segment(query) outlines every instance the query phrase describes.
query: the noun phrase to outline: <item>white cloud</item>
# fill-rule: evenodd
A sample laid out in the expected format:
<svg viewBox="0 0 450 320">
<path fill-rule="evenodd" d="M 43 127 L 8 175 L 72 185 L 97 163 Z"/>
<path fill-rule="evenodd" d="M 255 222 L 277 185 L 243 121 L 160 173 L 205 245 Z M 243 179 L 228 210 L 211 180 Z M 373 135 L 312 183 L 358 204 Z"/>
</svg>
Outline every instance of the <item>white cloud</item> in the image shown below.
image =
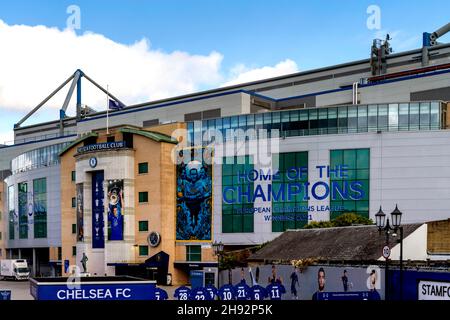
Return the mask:
<svg viewBox="0 0 450 320">
<path fill-rule="evenodd" d="M 0 106 L 12 109 L 22 109 L 29 110 L 36 105 L 77 69 L 79 68 L 104 87 L 108 84 L 114 94 L 126 104 L 132 104 L 195 91 L 205 85 L 218 85 L 222 80 L 220 73 L 220 67 L 223 56 L 214 51 L 207 55 L 194 55 L 179 51 L 168 53 L 151 48 L 149 40 L 143 39 L 131 45 L 117 43 L 99 34 L 88 32 L 77 36 L 73 31 L 41 26 L 9 25 L 0 20 L 0 42 L 2 46 L 0 53 Z M 84 85 L 83 89 L 84 103 L 94 106 L 105 106 L 105 95 L 91 86 Z M 64 93 L 57 96 L 49 105 L 59 109 L 67 91 L 68 86 Z"/>
<path fill-rule="evenodd" d="M 2 46 L 0 53 L 0 109 L 17 110 L 23 113 L 30 110 L 55 89 L 77 69 L 81 69 L 103 87 L 109 86 L 111 92 L 128 105 L 194 92 L 202 89 L 234 84 L 282 75 L 298 71 L 297 63 L 288 59 L 271 66 L 251 68 L 239 64 L 229 72 L 224 72 L 221 68 L 223 57 L 221 53 L 213 51 L 207 55 L 196 55 L 180 51 L 166 52 L 152 48 L 149 40 L 145 38 L 130 45 L 118 43 L 100 34 L 88 32 L 78 35 L 73 30 L 65 30 L 44 26 L 9 25 L 0 20 L 0 42 Z M 106 101 L 105 95 L 83 79 L 83 103 L 99 110 L 105 109 Z M 60 109 L 69 86 L 69 85 L 45 105 L 49 108 Z M 72 115 L 75 97 L 71 101 Z"/>
<path fill-rule="evenodd" d="M 294 73 L 298 71 L 298 67 L 296 63 L 289 59 L 287 59 L 278 63 L 274 66 L 268 66 L 257 68 L 250 69 L 241 64 L 234 67 L 231 71 L 231 80 L 230 80 L 223 84 L 223 86 L 228 86 L 252 81 Z"/>
<path fill-rule="evenodd" d="M 9 145 L 14 139 L 14 134 L 12 130 L 4 132 L 0 132 L 0 144 L 8 143 Z"/>
</svg>

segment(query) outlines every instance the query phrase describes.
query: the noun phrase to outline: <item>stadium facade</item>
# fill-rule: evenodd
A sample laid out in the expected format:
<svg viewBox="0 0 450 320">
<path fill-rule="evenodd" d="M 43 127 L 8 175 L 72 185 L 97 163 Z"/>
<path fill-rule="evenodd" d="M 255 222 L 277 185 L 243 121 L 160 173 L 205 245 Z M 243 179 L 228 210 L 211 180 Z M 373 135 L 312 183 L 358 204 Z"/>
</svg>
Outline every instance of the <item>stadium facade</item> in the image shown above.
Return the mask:
<svg viewBox="0 0 450 320">
<path fill-rule="evenodd" d="M 84 252 L 89 258 L 88 271 L 97 274 L 133 274 L 161 279 L 170 272 L 174 283 L 185 283 L 192 269 L 205 269 L 213 278 L 217 265 L 212 246 L 213 241 L 222 241 L 227 249 L 258 245 L 273 239 L 288 229 L 301 228 L 311 221 L 330 220 L 348 211 L 372 219 L 380 206 L 388 212 L 397 205 L 404 213 L 403 222 L 415 223 L 450 218 L 450 166 L 448 161 L 450 141 L 448 110 L 450 98 L 450 44 L 430 47 L 427 64 L 422 63 L 420 49 L 385 56 L 382 72 L 375 68 L 373 60 L 368 59 L 320 69 L 121 108 L 115 111 L 77 113 L 77 117 L 64 117 L 60 120 L 27 126 L 16 126 L 14 143 L 0 148 L 0 168 L 5 183 L 0 187 L 2 211 L 0 244 L 2 257 L 24 257 L 30 260 L 34 273 L 69 274 L 80 261 Z"/>
</svg>

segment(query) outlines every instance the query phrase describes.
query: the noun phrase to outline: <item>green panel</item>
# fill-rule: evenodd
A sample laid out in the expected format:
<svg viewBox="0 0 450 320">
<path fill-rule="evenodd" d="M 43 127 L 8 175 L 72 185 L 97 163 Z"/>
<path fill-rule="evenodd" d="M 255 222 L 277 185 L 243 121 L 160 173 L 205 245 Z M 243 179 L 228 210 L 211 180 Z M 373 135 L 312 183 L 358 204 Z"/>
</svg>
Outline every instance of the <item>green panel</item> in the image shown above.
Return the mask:
<svg viewBox="0 0 450 320">
<path fill-rule="evenodd" d="M 369 149 L 358 149 L 357 152 L 357 169 L 367 169 L 369 168 L 370 158 L 370 154 Z"/>
<path fill-rule="evenodd" d="M 254 230 L 254 215 L 252 214 L 246 214 L 244 215 L 243 216 L 243 232 L 253 232 Z"/>
<path fill-rule="evenodd" d="M 233 216 L 233 220 L 232 224 L 233 232 L 242 232 L 243 230 L 243 218 L 241 214 L 234 214 Z"/>
<path fill-rule="evenodd" d="M 340 164 L 345 165 L 350 169 L 356 169 L 356 150 L 352 149 L 348 150 L 344 150 L 343 155 L 343 163 Z"/>
<path fill-rule="evenodd" d="M 225 233 L 229 233 L 233 232 L 232 224 L 233 222 L 233 216 L 231 215 L 222 215 L 222 232 Z"/>
<path fill-rule="evenodd" d="M 342 164 L 343 160 L 343 150 L 331 150 L 330 153 L 330 166 L 332 167 Z"/>
</svg>

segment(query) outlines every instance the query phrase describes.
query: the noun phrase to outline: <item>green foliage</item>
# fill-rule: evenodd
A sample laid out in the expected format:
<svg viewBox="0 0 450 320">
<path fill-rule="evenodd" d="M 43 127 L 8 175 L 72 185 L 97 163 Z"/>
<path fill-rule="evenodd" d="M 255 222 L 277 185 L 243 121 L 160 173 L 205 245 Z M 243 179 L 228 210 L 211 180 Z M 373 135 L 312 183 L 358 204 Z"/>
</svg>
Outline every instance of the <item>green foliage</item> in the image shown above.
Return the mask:
<svg viewBox="0 0 450 320">
<path fill-rule="evenodd" d="M 332 227 L 334 226 L 332 222 L 330 221 L 311 221 L 309 224 L 305 225 L 304 229 L 322 228 L 327 228 Z"/>
<path fill-rule="evenodd" d="M 358 215 L 354 213 L 346 213 L 339 216 L 332 220 L 333 224 L 337 227 L 355 225 L 353 224 L 367 225 L 371 225 L 374 223 L 371 219 Z"/>
<path fill-rule="evenodd" d="M 339 227 L 355 225 L 370 225 L 374 224 L 372 220 L 368 218 L 358 215 L 354 213 L 346 213 L 341 215 L 330 221 L 313 221 L 304 227 L 305 229 L 320 228 Z"/>
</svg>

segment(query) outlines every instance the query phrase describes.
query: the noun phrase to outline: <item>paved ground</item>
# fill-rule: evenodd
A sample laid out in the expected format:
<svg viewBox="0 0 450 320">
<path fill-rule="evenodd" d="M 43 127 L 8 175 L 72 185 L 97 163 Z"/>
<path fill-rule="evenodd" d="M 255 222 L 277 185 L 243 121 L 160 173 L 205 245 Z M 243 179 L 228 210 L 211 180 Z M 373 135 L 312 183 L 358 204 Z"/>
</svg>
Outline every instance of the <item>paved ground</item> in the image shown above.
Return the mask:
<svg viewBox="0 0 450 320">
<path fill-rule="evenodd" d="M 30 286 L 29 281 L 8 281 L 0 280 L 0 290 L 11 290 L 11 300 L 34 300 L 30 293 Z M 175 290 L 178 286 L 158 286 L 166 291 L 168 295 L 170 300 L 174 300 L 173 295 Z"/>
<path fill-rule="evenodd" d="M 30 293 L 30 286 L 29 281 L 7 281 L 1 280 L 0 283 L 0 290 L 11 290 L 11 299 L 14 300 L 33 300 L 33 298 Z"/>
</svg>

